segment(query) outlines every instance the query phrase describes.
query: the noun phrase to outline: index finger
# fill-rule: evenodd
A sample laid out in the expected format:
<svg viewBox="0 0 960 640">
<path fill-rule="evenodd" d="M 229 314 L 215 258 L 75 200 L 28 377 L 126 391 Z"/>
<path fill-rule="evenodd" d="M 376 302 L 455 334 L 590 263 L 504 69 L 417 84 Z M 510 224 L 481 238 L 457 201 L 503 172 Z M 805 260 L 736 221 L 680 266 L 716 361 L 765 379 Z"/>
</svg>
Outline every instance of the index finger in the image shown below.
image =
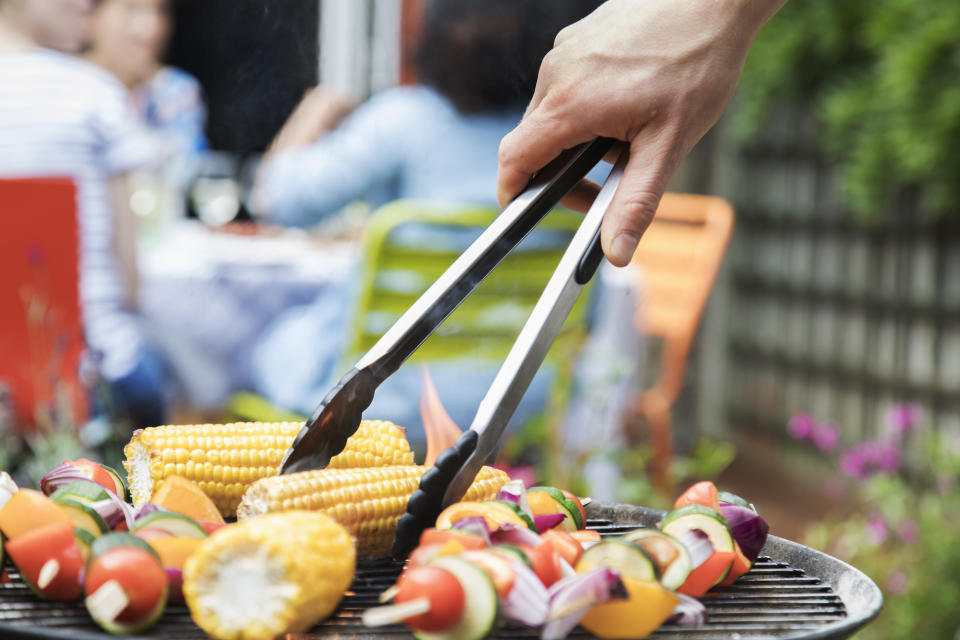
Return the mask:
<svg viewBox="0 0 960 640">
<path fill-rule="evenodd" d="M 544 117 L 542 109 L 536 109 L 521 120 L 517 127 L 502 139 L 499 149 L 499 158 L 497 196 L 500 206 L 504 207 L 527 186 L 533 175 L 566 149 L 590 140 L 596 136 L 584 130 L 578 129 L 567 120 L 560 120 Z"/>
</svg>

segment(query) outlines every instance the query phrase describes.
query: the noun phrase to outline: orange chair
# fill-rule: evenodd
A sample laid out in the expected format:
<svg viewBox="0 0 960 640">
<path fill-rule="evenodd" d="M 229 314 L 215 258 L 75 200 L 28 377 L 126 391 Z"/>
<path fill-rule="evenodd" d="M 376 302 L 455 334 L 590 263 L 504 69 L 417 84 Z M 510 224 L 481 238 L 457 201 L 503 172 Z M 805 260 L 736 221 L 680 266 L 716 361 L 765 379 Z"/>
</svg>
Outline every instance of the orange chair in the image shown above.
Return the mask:
<svg viewBox="0 0 960 640">
<path fill-rule="evenodd" d="M 729 203 L 717 197 L 667 193 L 662 199 L 653 222 L 640 241 L 632 262 L 638 266 L 638 285 L 644 298 L 635 321 L 640 332 L 663 339 L 658 378 L 652 387 L 641 392 L 630 406 L 635 417 L 642 417 L 647 422 L 653 454 L 651 469 L 654 486 L 664 492 L 670 492 L 670 470 L 672 455 L 672 405 L 680 394 L 691 344 L 727 247 L 734 223 L 734 212 Z"/>
<path fill-rule="evenodd" d="M 87 415 L 87 392 L 80 380 L 79 364 L 84 348 L 83 330 L 78 283 L 78 231 L 76 190 L 72 180 L 44 179 L 0 180 L 0 256 L 4 257 L 0 277 L 0 384 L 9 396 L 16 423 L 23 427 L 48 427 L 64 409 L 71 411 L 74 424 L 81 424 Z"/>
</svg>

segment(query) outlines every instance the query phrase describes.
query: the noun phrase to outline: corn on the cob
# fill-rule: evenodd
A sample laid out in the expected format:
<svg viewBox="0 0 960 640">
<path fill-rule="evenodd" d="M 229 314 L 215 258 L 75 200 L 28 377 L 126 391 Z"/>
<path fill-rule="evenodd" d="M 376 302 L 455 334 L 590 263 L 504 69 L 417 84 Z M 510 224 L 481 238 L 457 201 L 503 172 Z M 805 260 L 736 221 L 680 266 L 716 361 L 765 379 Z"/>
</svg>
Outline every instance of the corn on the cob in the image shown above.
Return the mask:
<svg viewBox="0 0 960 640">
<path fill-rule="evenodd" d="M 179 475 L 197 483 L 214 502 L 225 517 L 233 516 L 245 489 L 258 479 L 276 474 L 283 456 L 303 424 L 294 422 L 274 423 L 244 423 L 160 426 L 137 430 L 124 449 L 126 459 L 123 463 L 128 475 L 131 494 L 136 506 L 149 502 L 157 483 L 168 476 Z M 365 420 L 347 442 L 343 452 L 331 459 L 329 468 L 356 466 L 413 465 L 413 455 L 403 429 L 388 421 Z"/>
<path fill-rule="evenodd" d="M 403 466 L 330 470 L 314 470 L 260 479 L 247 490 L 237 510 L 237 515 L 240 520 L 267 513 L 295 509 L 319 510 L 327 513 L 343 524 L 356 539 L 358 556 L 387 555 L 392 544 L 398 520 L 405 511 L 408 500 L 417 487 L 426 467 L 408 465 Z M 484 466 L 465 495 L 464 500 L 481 500 L 495 497 L 498 491 L 509 479 L 504 471 Z"/>
<path fill-rule="evenodd" d="M 226 526 L 204 541 L 188 558 L 183 573 L 183 591 L 193 619 L 205 632 L 221 640 L 267 640 L 282 634 L 301 632 L 332 613 L 352 581 L 355 569 L 355 553 L 353 542 L 345 528 L 326 515 L 318 512 L 292 511 L 265 516 Z"/>
</svg>

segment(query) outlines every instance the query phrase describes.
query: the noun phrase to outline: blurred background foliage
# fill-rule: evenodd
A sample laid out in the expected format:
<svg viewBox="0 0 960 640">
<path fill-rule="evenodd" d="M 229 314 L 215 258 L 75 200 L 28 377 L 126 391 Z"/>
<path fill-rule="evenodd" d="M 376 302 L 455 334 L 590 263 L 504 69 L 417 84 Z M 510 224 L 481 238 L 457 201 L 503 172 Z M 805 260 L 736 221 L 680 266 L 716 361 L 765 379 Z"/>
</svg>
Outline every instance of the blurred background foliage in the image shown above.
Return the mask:
<svg viewBox="0 0 960 640">
<path fill-rule="evenodd" d="M 888 210 L 895 197 L 907 189 L 918 189 L 924 213 L 942 216 L 960 211 L 960 156 L 955 152 L 960 139 L 960 4 L 956 0 L 806 0 L 790 3 L 761 31 L 752 48 L 744 70 L 736 128 L 741 138 L 753 137 L 780 103 L 798 104 L 811 109 L 820 125 L 819 147 L 838 167 L 845 204 L 863 220 L 877 220 Z"/>
</svg>

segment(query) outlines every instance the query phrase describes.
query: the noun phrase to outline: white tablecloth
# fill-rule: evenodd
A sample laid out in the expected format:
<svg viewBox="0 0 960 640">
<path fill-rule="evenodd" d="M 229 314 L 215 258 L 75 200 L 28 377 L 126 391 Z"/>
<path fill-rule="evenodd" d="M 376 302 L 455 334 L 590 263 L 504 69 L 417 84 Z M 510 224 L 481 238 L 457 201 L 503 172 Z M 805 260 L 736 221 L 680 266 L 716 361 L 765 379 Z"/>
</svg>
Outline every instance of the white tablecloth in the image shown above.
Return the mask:
<svg viewBox="0 0 960 640">
<path fill-rule="evenodd" d="M 359 255 L 358 245 L 348 242 L 319 243 L 293 230 L 278 236 L 247 236 L 210 230 L 197 223 L 182 220 L 145 242 L 140 255 L 140 305 L 151 335 L 165 356 L 183 400 L 191 406 L 205 410 L 219 408 L 233 391 L 250 388 L 249 354 L 262 330 L 282 311 L 316 300 L 335 285 L 341 285 L 351 277 Z"/>
</svg>

